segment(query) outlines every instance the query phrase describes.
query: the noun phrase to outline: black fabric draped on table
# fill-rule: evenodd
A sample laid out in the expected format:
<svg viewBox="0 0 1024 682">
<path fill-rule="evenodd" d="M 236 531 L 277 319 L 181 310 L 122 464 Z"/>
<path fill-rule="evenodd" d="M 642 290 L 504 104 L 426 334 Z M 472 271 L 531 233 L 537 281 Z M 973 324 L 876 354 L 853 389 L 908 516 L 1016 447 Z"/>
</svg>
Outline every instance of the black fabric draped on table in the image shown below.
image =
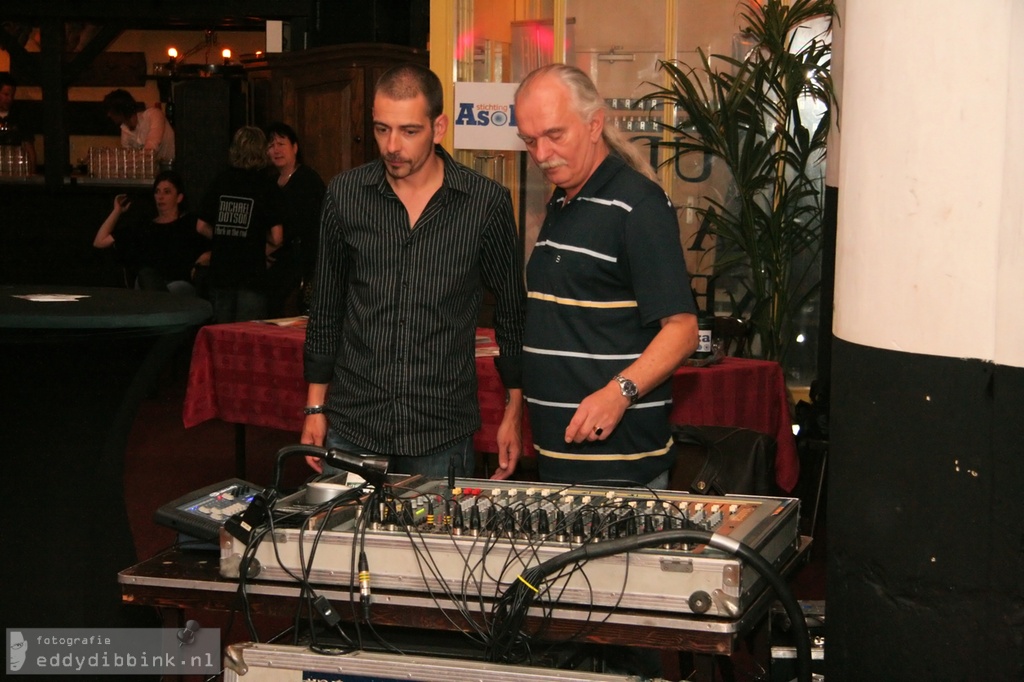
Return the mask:
<svg viewBox="0 0 1024 682">
<path fill-rule="evenodd" d="M 210 304 L 200 299 L 161 293 L 114 289 L 18 285 L 0 287 L 0 371 L 6 408 L 0 423 L 0 442 L 3 446 L 0 504 L 2 511 L 3 600 L 2 617 L 5 627 L 123 627 L 156 626 L 160 623 L 147 609 L 122 607 L 116 573 L 137 561 L 124 502 L 123 467 L 127 438 L 140 403 L 160 371 L 192 329 L 210 317 Z"/>
</svg>

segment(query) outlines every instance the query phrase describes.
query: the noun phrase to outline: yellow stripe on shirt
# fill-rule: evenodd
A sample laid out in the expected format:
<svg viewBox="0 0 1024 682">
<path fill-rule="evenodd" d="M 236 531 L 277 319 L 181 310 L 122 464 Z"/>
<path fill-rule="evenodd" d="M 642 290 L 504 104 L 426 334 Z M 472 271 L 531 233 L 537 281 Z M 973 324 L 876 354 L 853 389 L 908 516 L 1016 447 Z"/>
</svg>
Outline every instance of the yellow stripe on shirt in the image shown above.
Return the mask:
<svg viewBox="0 0 1024 682">
<path fill-rule="evenodd" d="M 667 454 L 672 446 L 671 438 L 664 448 L 653 451 L 634 453 L 614 453 L 598 454 L 576 453 L 559 452 L 539 447 L 535 444 L 535 448 L 540 454 L 554 459 L 578 461 L 635 461 Z"/>
<path fill-rule="evenodd" d="M 529 298 L 551 302 L 561 305 L 575 306 L 580 307 L 607 309 L 630 308 L 638 307 L 637 301 L 633 300 L 619 301 L 589 301 L 566 298 L 531 291 L 527 293 Z"/>
</svg>

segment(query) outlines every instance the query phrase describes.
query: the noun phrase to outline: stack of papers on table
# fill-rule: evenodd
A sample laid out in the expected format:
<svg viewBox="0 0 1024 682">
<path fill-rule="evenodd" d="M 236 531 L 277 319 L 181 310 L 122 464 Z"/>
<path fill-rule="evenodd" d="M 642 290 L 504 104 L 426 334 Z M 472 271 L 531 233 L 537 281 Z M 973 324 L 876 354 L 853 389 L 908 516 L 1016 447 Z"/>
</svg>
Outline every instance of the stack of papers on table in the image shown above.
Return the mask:
<svg viewBox="0 0 1024 682">
<path fill-rule="evenodd" d="M 292 317 L 259 320 L 256 322 L 285 327 L 291 327 L 304 328 L 307 326 L 308 316 L 298 316 Z"/>
</svg>

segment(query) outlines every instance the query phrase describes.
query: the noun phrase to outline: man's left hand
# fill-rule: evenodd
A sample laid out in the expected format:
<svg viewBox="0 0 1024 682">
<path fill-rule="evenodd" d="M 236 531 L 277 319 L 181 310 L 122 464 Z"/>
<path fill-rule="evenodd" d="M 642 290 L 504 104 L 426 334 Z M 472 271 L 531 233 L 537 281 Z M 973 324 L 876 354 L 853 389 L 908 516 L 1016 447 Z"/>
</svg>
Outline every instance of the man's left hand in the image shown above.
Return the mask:
<svg viewBox="0 0 1024 682">
<path fill-rule="evenodd" d="M 514 472 L 522 453 L 523 398 L 521 388 L 508 391 L 506 407 L 497 433 L 498 467 L 491 477 L 492 480 L 504 480 L 510 477 Z"/>
<path fill-rule="evenodd" d="M 504 480 L 510 477 L 514 472 L 522 452 L 522 443 L 521 432 L 518 426 L 505 425 L 504 420 L 499 429 L 497 438 L 498 444 L 498 467 L 490 478 L 494 480 Z"/>
<path fill-rule="evenodd" d="M 495 480 L 504 480 L 515 473 L 516 466 L 519 462 L 519 458 L 522 453 L 522 445 L 520 442 L 518 451 L 510 448 L 506 450 L 503 446 L 498 456 L 498 467 L 493 474 L 490 474 L 490 479 Z"/>
</svg>

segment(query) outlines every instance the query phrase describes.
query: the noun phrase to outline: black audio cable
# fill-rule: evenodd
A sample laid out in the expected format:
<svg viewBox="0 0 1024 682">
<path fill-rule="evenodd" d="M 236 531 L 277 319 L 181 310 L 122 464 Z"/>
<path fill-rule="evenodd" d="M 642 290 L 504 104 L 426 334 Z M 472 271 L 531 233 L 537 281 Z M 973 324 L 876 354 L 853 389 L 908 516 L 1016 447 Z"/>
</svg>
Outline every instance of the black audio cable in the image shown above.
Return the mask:
<svg viewBox="0 0 1024 682">
<path fill-rule="evenodd" d="M 329 627 L 335 630 L 351 648 L 354 644 L 340 626 L 340 617 L 325 596 L 317 594 L 309 581 L 317 549 L 334 510 L 343 503 L 349 503 L 357 499 L 362 492 L 362 488 L 353 488 L 330 500 L 316 509 L 310 516 L 321 515 L 322 519 L 312 540 L 308 559 L 304 559 L 304 532 L 299 533 L 299 546 L 300 564 L 303 568 L 301 597 L 303 592 L 308 592 L 308 615 L 310 634 L 312 641 L 311 649 L 324 653 L 344 653 L 344 650 L 322 650 L 316 640 L 316 629 L 313 611 L 317 613 Z"/>
<path fill-rule="evenodd" d="M 251 639 L 255 642 L 260 641 L 252 616 L 251 607 L 249 603 L 247 587 L 249 578 L 251 564 L 254 559 L 258 546 L 268 531 L 268 527 L 264 526 L 257 529 L 244 549 L 239 562 L 239 572 L 237 594 L 241 606 L 241 610 Z"/>
<path fill-rule="evenodd" d="M 370 620 L 371 588 L 370 587 L 370 574 L 367 556 L 364 550 L 360 550 L 358 565 L 359 572 L 358 579 L 360 590 L 360 599 L 362 604 L 363 618 L 368 624 Z"/>
<path fill-rule="evenodd" d="M 369 581 L 369 566 L 365 548 L 365 543 L 371 509 L 389 508 L 392 517 L 398 517 L 392 498 L 383 485 L 377 485 L 368 497 L 363 513 L 359 519 L 363 522 L 354 528 L 352 563 L 350 567 L 350 575 L 355 575 L 357 548 L 358 544 L 358 581 L 362 611 L 362 624 L 355 610 L 354 592 L 356 581 L 349 581 L 350 597 L 359 647 L 363 650 L 362 625 L 364 625 L 376 641 L 388 651 L 398 654 L 405 654 L 389 642 L 376 630 L 370 617 L 371 596 Z"/>
<path fill-rule="evenodd" d="M 315 611 L 331 628 L 336 628 L 343 639 L 349 639 L 340 627 L 339 618 L 332 605 L 322 596 L 316 593 L 309 581 L 309 577 L 318 544 L 327 525 L 321 524 L 313 538 L 308 559 L 304 556 L 304 532 L 300 528 L 299 545 L 301 576 L 294 575 L 281 560 L 277 547 L 276 537 L 272 533 L 275 520 L 269 507 L 265 521 L 271 532 L 275 557 L 281 567 L 300 587 L 299 604 L 296 616 L 297 622 L 305 604 L 311 635 L 315 639 Z M 280 485 L 284 462 L 292 457 L 314 455 L 339 468 L 360 474 L 370 483 L 383 484 L 387 469 L 386 461 L 381 458 L 363 458 L 343 452 L 307 444 L 284 446 L 277 452 L 272 486 L 264 491 L 271 501 L 267 506 L 271 507 Z M 349 501 L 364 493 L 361 486 L 346 492 L 326 504 L 307 511 L 309 516 L 324 512 L 329 517 L 334 508 L 343 501 Z M 240 590 L 248 608 L 243 585 L 240 580 Z M 249 544 L 255 555 L 256 538 Z M 250 625 L 250 635 L 254 633 L 247 613 L 247 621 Z"/>
<path fill-rule="evenodd" d="M 596 627 L 610 619 L 623 600 L 628 579 L 629 566 L 627 561 L 621 587 L 616 601 L 604 614 L 602 618 L 595 620 L 593 592 L 594 588 L 585 567 L 584 561 L 563 565 L 555 572 L 546 576 L 542 583 L 536 585 L 536 592 L 523 592 L 520 596 L 520 601 L 509 610 L 514 611 L 520 608 L 527 610 L 532 607 L 538 607 L 541 612 L 537 617 L 537 623 L 529 638 L 516 630 L 510 631 L 507 622 L 498 617 L 491 619 L 488 640 L 489 648 L 506 646 L 509 653 L 503 662 L 532 663 L 531 640 L 544 640 L 546 630 L 555 615 L 555 611 L 574 577 L 580 580 L 592 597 L 583 601 L 590 606 L 585 618 L 579 620 L 579 626 L 572 634 L 562 633 L 559 637 L 559 641 L 572 641 L 587 637 Z M 597 542 L 597 538 L 588 538 L 586 542 Z M 524 601 L 528 593 L 531 601 Z"/>
<path fill-rule="evenodd" d="M 794 639 L 797 655 L 797 678 L 799 682 L 811 682 L 811 646 L 802 609 L 780 574 L 757 552 L 743 543 L 729 537 L 705 531 L 687 530 L 672 530 L 585 545 L 561 554 L 531 569 L 510 585 L 496 606 L 495 617 L 502 622 L 506 641 L 494 643 L 490 655 L 492 661 L 501 661 L 520 636 L 522 625 L 531 603 L 539 590 L 537 586 L 549 575 L 571 564 L 654 546 L 667 541 L 680 541 L 708 545 L 738 557 L 747 562 L 769 583 L 794 626 Z"/>
<path fill-rule="evenodd" d="M 446 620 L 473 642 L 481 646 L 485 645 L 485 633 L 471 616 L 466 599 L 468 593 L 465 573 L 461 582 L 462 590 L 459 594 L 450 586 L 456 583 L 449 576 L 445 576 L 431 552 L 426 538 L 443 538 L 446 534 L 428 531 L 425 535 L 419 526 L 403 526 L 404 532 L 409 539 L 414 558 L 427 592 L 439 607 Z M 452 549 L 462 557 L 465 564 L 469 565 L 469 555 L 474 553 L 473 548 L 483 541 L 484 537 L 470 537 L 472 543 L 468 548 L 453 541 Z M 439 586 L 439 590 L 449 600 L 448 605 L 442 605 L 439 595 L 435 594 L 430 578 Z M 463 619 L 459 624 L 448 612 L 452 604 Z"/>
<path fill-rule="evenodd" d="M 315 630 L 313 609 L 320 614 L 329 625 L 337 623 L 330 604 L 316 594 L 308 580 L 310 567 L 316 544 L 325 527 L 322 524 L 316 536 L 309 562 L 302 559 L 302 544 L 304 535 L 300 527 L 300 559 L 301 575 L 295 575 L 280 558 L 274 524 L 281 522 L 290 522 L 297 518 L 307 518 L 324 512 L 328 517 L 335 507 L 343 502 L 348 502 L 361 491 L 353 489 L 326 503 L 310 509 L 277 515 L 269 513 L 263 525 L 255 528 L 241 558 L 239 568 L 239 595 L 243 605 L 243 611 L 252 641 L 259 641 L 251 616 L 246 587 L 251 565 L 255 558 L 256 551 L 263 540 L 269 535 L 271 539 L 273 552 L 278 564 L 290 578 L 299 584 L 300 588 L 296 616 L 297 623 L 304 605 L 307 610 L 311 633 Z M 348 638 L 341 632 L 342 638 Z"/>
<path fill-rule="evenodd" d="M 257 549 L 262 541 L 272 529 L 272 515 L 269 515 L 264 524 L 253 528 L 252 529 L 245 547 L 239 561 L 239 575 L 237 593 L 241 604 L 241 608 L 251 639 L 256 642 L 260 641 L 253 621 L 246 588 Z M 284 515 L 280 520 L 289 520 L 294 514 Z"/>
<path fill-rule="evenodd" d="M 370 516 L 370 510 L 373 505 L 379 504 L 379 498 L 383 493 L 380 487 L 375 487 L 374 491 L 365 498 L 361 512 L 354 521 L 352 529 L 352 540 L 351 545 L 349 575 L 353 576 L 357 575 L 357 557 L 365 553 L 365 538 Z M 361 614 L 356 607 L 356 581 L 349 579 L 349 601 L 353 623 L 356 635 L 356 644 L 359 649 L 363 650 L 363 644 L 361 622 Z"/>
</svg>

